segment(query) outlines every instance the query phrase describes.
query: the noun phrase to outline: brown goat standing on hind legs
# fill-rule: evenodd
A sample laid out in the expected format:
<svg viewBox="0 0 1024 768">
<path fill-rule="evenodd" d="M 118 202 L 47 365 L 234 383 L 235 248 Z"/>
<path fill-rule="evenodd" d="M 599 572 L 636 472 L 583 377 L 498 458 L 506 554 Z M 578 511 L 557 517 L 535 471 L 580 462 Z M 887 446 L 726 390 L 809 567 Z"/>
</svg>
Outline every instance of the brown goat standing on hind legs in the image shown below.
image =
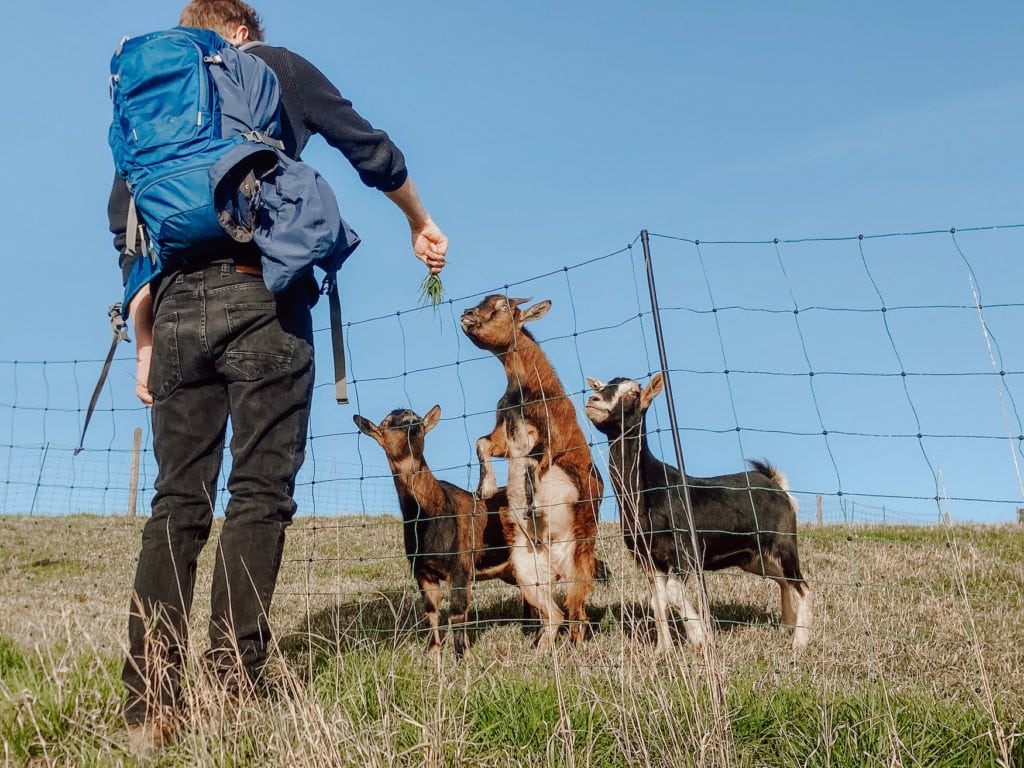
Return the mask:
<svg viewBox="0 0 1024 768">
<path fill-rule="evenodd" d="M 705 643 L 701 620 L 683 592 L 683 582 L 694 569 L 717 570 L 734 566 L 777 582 L 781 592 L 782 624 L 794 629 L 792 648 L 798 652 L 808 644 L 812 617 L 812 595 L 801 573 L 797 545 L 796 503 L 781 472 L 762 461 L 752 461 L 747 472 L 703 478 L 687 476 L 697 556 L 687 519 L 681 471 L 654 458 L 647 443 L 645 413 L 663 386 L 662 373 L 655 374 L 645 389 L 631 379 L 617 378 L 607 383 L 587 378 L 594 393 L 585 405 L 589 419 L 609 439 L 609 471 L 618 503 L 624 542 L 652 583 L 652 603 L 658 634 L 658 650 L 664 652 L 672 646 L 666 608 L 672 607 L 682 614 L 687 635 L 696 648 Z"/>
<path fill-rule="evenodd" d="M 440 582 L 448 579 L 450 587 L 450 619 L 457 659 L 469 651 L 465 625 L 470 605 L 470 586 L 472 581 L 498 578 L 516 585 L 498 509 L 505 501 L 504 489 L 498 489 L 489 499 L 481 500 L 466 490 L 434 477 L 424 458 L 424 437 L 439 421 L 441 409 L 436 405 L 422 418 L 409 409 L 395 409 L 378 424 L 355 414 L 353 420 L 362 433 L 372 438 L 384 449 L 394 480 L 402 512 L 405 550 L 420 589 L 429 626 L 428 656 L 437 660 L 442 646 L 439 628 Z"/>
<path fill-rule="evenodd" d="M 481 462 L 479 495 L 485 499 L 497 488 L 490 457 L 508 458 L 507 508 L 501 513 L 516 578 L 526 602 L 540 613 L 541 627 L 536 648 L 541 652 L 551 650 L 564 617 L 555 600 L 553 586 L 556 579 L 568 584 L 565 604 L 570 617 L 570 641 L 577 644 L 583 640 L 588 622 L 585 605 L 595 577 L 606 578 L 604 563 L 595 558 L 598 511 L 604 485 L 592 461 L 590 447 L 578 423 L 575 411 L 548 359 L 523 324 L 544 317 L 552 303 L 544 300 L 522 311 L 519 306 L 531 300 L 491 295 L 461 315 L 461 328 L 476 346 L 491 352 L 502 362 L 507 378 L 507 389 L 498 403 L 495 430 L 477 441 L 477 452 Z"/>
</svg>

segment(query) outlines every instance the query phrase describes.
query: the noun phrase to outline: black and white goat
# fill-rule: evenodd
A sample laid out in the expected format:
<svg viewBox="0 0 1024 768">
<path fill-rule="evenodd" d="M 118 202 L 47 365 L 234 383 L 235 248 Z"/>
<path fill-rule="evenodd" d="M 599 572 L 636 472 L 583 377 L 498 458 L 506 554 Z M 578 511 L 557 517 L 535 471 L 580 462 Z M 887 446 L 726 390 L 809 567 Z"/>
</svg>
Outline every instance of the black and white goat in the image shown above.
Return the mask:
<svg viewBox="0 0 1024 768">
<path fill-rule="evenodd" d="M 687 574 L 698 565 L 704 570 L 718 570 L 733 566 L 777 581 L 781 592 L 782 624 L 794 629 L 792 648 L 801 651 L 808 643 L 812 618 L 812 595 L 801 573 L 797 545 L 797 506 L 783 474 L 765 462 L 751 460 L 749 471 L 706 478 L 687 477 L 697 551 L 696 555 L 687 519 L 681 472 L 657 459 L 648 448 L 644 414 L 663 386 L 663 376 L 658 372 L 644 389 L 632 379 L 616 378 L 607 383 L 587 378 L 593 392 L 585 408 L 594 426 L 609 438 L 609 471 L 618 504 L 625 543 L 652 584 L 652 606 L 657 626 L 659 651 L 667 651 L 671 645 L 666 608 L 675 608 L 683 617 L 688 639 L 698 648 L 706 641 L 700 619 L 682 588 Z"/>
</svg>

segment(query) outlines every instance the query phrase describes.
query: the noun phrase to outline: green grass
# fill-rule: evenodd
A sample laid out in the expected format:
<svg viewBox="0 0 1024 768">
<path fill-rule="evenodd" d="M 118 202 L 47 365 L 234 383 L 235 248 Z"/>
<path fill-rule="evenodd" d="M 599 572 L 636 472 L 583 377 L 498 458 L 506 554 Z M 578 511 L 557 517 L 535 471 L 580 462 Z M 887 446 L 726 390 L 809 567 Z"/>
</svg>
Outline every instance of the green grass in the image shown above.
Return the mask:
<svg viewBox="0 0 1024 768">
<path fill-rule="evenodd" d="M 993 724 L 973 708 L 949 705 L 920 695 L 890 696 L 876 682 L 855 691 L 825 693 L 812 687 L 784 685 L 768 690 L 749 684 L 738 685 L 729 699 L 736 713 L 733 719 L 733 731 L 746 765 L 757 765 L 759 756 L 774 755 L 776 766 L 877 765 L 922 765 L 935 767 L 998 766 L 998 756 L 989 742 Z M 1018 741 L 1016 752 L 1021 757 L 1024 745 Z"/>
<path fill-rule="evenodd" d="M 646 585 L 622 549 L 615 526 L 603 527 L 599 549 L 614 577 L 591 595 L 592 636 L 580 650 L 560 642 L 554 655 L 536 656 L 530 631 L 522 627 L 517 591 L 494 581 L 475 585 L 471 657 L 456 664 L 449 641 L 438 667 L 424 658 L 425 634 L 396 519 L 322 518 L 293 525 L 272 617 L 279 641 L 270 696 L 240 703 L 209 686 L 192 657 L 185 677 L 184 727 L 177 742 L 151 764 L 166 766 L 724 766 L 977 766 L 1024 765 L 1024 673 L 1020 665 L 1024 532 L 1017 527 L 939 529 L 830 527 L 803 531 L 800 554 L 816 598 L 816 627 L 810 648 L 794 658 L 779 622 L 778 592 L 772 584 L 735 571 L 707 575 L 718 655 L 704 659 L 682 643 L 666 658 L 654 654 Z M 125 611 L 142 520 L 6 517 L 0 553 L 5 583 L 0 602 L 0 765 L 130 766 L 120 714 Z M 210 546 L 200 562 L 193 631 L 195 656 L 203 649 L 212 552 Z M 724 718 L 714 719 L 717 684 L 724 693 Z"/>
<path fill-rule="evenodd" d="M 444 292 L 442 280 L 438 274 L 433 273 L 429 273 L 423 280 L 420 287 L 420 298 L 421 304 L 429 304 L 436 311 L 438 307 L 444 299 Z"/>
</svg>

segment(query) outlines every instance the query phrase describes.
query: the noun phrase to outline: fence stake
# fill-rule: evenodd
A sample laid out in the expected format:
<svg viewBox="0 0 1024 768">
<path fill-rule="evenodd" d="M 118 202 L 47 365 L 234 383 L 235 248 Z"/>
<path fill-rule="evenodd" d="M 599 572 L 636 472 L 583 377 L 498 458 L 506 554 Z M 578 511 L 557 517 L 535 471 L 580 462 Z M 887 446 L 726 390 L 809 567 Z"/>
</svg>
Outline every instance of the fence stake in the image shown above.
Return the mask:
<svg viewBox="0 0 1024 768">
<path fill-rule="evenodd" d="M 686 519 L 690 535 L 693 556 L 692 560 L 693 572 L 698 583 L 702 620 L 706 619 L 705 632 L 708 642 L 704 657 L 712 672 L 708 677 L 708 686 L 714 703 L 712 711 L 720 715 L 726 711 L 726 694 L 717 656 L 717 646 L 715 642 L 708 595 L 700 555 L 701 550 L 698 545 L 687 476 L 683 457 L 660 316 L 648 233 L 645 228 L 640 234 L 642 244 L 660 364 L 663 377 L 674 452 L 681 477 Z M 727 715 L 720 726 L 723 736 L 729 735 L 729 723 Z M 670 525 L 676 529 L 675 519 L 670 519 Z"/>
<path fill-rule="evenodd" d="M 710 613 L 710 608 L 706 605 L 707 594 L 702 565 L 699 555 L 701 551 L 697 541 L 688 481 L 681 445 L 674 401 L 656 291 L 656 285 L 647 230 L 641 230 L 641 236 L 646 272 L 659 357 L 659 363 L 662 372 L 672 439 L 676 460 L 681 477 L 686 520 L 690 535 L 693 557 L 693 568 L 700 590 L 701 598 Z M 670 524 L 673 529 L 677 528 L 675 520 L 670 518 Z M 709 638 L 713 638 L 713 633 L 708 633 Z"/>
<path fill-rule="evenodd" d="M 125 514 L 129 518 L 134 518 L 136 513 L 141 446 L 142 432 L 141 427 L 135 427 L 133 435 L 133 442 L 132 455 L 130 469 L 130 477 L 127 509 Z"/>
<path fill-rule="evenodd" d="M 1018 524 L 1024 525 L 1024 508 L 1018 508 L 1017 513 L 1017 520 Z"/>
<path fill-rule="evenodd" d="M 43 446 L 40 462 L 36 485 L 34 490 L 29 512 L 30 515 L 34 514 L 39 490 L 42 480 L 47 454 L 48 454 L 49 442 L 48 442 Z"/>
<path fill-rule="evenodd" d="M 821 527 L 823 524 L 822 495 L 817 493 L 816 498 L 816 518 L 817 526 Z"/>
<path fill-rule="evenodd" d="M 671 383 L 657 297 L 655 280 L 647 230 L 641 230 L 641 237 L 657 345 L 659 354 L 659 362 L 663 375 L 672 440 L 677 463 L 683 482 L 683 491 L 687 521 L 690 530 L 693 553 L 700 552 L 697 543 L 688 483 L 681 446 Z M 702 581 L 702 575 L 699 563 L 695 563 L 698 576 Z M 674 528 L 675 523 L 671 521 Z"/>
</svg>

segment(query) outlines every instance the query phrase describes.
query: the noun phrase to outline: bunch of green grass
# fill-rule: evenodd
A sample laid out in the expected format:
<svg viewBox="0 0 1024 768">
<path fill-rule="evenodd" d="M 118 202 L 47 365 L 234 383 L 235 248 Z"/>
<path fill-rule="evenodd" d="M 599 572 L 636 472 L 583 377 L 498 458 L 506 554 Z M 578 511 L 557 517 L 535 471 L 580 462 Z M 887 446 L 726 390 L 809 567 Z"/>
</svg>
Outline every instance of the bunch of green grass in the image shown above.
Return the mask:
<svg viewBox="0 0 1024 768">
<path fill-rule="evenodd" d="M 421 284 L 420 301 L 424 304 L 429 303 L 435 312 L 444 299 L 443 285 L 439 274 L 433 273 L 428 273 Z"/>
</svg>

